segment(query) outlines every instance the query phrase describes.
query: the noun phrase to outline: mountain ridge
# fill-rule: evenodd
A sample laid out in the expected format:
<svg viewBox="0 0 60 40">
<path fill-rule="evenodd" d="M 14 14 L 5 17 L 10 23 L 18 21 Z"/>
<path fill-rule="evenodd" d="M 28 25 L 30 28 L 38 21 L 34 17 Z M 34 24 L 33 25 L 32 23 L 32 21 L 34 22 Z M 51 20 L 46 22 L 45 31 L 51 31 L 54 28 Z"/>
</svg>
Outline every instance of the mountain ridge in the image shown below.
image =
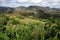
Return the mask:
<svg viewBox="0 0 60 40">
<path fill-rule="evenodd" d="M 15 11 L 16 9 L 19 10 L 17 9 L 26 10 L 30 10 L 41 9 L 45 11 L 57 12 L 60 12 L 60 9 L 56 8 L 45 7 L 39 6 L 28 6 L 30 7 L 20 6 L 15 8 L 11 7 L 6 7 L 0 6 L 0 12 L 5 12 L 9 10 L 10 11 Z"/>
</svg>

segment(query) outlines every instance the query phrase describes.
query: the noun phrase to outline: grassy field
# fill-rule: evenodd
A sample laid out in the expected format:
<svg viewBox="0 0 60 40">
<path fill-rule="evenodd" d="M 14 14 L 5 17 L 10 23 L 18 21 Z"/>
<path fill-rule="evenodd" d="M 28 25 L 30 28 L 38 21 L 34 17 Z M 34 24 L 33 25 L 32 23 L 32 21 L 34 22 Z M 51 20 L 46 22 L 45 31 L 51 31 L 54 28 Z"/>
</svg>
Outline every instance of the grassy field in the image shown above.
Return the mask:
<svg viewBox="0 0 60 40">
<path fill-rule="evenodd" d="M 52 17 L 51 17 L 47 19 L 36 18 L 32 16 L 27 17 L 16 14 L 0 14 L 0 40 L 60 40 L 60 19 Z"/>
</svg>

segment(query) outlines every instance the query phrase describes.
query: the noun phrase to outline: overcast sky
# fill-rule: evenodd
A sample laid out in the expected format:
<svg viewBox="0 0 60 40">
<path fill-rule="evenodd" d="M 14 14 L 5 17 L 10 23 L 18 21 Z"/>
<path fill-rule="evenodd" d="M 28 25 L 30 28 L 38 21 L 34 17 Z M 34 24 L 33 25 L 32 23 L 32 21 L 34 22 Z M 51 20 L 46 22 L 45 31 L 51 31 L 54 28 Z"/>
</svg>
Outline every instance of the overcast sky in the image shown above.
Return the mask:
<svg viewBox="0 0 60 40">
<path fill-rule="evenodd" d="M 43 6 L 47 6 L 51 7 L 60 8 L 60 0 L 0 0 L 0 6 L 5 6 L 12 7 L 23 6 L 36 5 Z"/>
</svg>

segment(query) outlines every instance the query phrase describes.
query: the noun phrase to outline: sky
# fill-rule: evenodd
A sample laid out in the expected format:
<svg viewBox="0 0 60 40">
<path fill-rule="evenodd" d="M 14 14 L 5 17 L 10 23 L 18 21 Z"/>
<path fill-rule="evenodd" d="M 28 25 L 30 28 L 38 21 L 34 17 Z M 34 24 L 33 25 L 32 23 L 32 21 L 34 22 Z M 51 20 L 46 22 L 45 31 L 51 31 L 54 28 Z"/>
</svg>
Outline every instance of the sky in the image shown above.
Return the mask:
<svg viewBox="0 0 60 40">
<path fill-rule="evenodd" d="M 26 6 L 35 5 L 47 7 L 46 6 L 53 8 L 60 8 L 60 0 L 0 0 L 0 6 L 13 7 L 24 6 L 28 7 Z"/>
</svg>

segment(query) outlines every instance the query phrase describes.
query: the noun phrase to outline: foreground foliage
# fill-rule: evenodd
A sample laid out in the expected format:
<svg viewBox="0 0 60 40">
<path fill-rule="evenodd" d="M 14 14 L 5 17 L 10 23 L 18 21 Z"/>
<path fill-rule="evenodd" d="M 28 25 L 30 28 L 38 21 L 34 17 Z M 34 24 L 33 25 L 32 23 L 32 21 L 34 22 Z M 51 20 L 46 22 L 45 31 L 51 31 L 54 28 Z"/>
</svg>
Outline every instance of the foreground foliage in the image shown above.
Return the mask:
<svg viewBox="0 0 60 40">
<path fill-rule="evenodd" d="M 30 18 L 26 17 L 25 17 L 18 15 L 14 15 L 12 16 L 8 15 L 8 16 L 4 14 L 0 14 L 0 40 L 60 40 L 60 22 L 59 24 L 60 20 L 60 19 L 52 17 L 51 17 L 47 19 L 37 19 L 30 17 L 32 18 L 28 17 Z"/>
</svg>

